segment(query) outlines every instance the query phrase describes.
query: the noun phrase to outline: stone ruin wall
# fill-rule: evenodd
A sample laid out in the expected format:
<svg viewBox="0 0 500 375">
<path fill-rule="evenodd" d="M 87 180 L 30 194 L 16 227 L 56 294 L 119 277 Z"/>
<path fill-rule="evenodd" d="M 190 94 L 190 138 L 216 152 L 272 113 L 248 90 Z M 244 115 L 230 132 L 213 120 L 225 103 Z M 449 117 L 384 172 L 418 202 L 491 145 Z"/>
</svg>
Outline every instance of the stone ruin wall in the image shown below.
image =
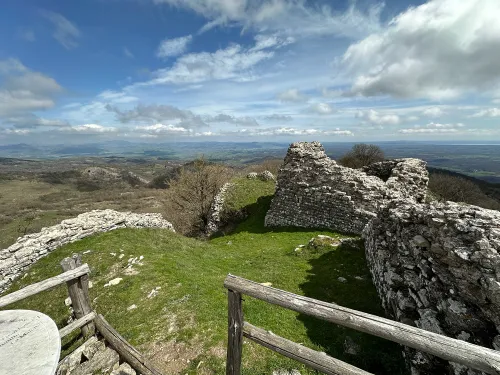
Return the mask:
<svg viewBox="0 0 500 375">
<path fill-rule="evenodd" d="M 108 210 L 96 210 L 84 213 L 74 218 L 65 220 L 55 226 L 43 228 L 40 232 L 20 237 L 13 245 L 0 251 L 0 293 L 6 290 L 14 280 L 23 274 L 30 265 L 57 248 L 64 245 L 98 233 L 105 232 L 121 228 L 162 228 L 174 231 L 172 224 L 162 218 L 161 214 L 140 214 L 129 212 L 119 212 L 107 209 Z"/>
<path fill-rule="evenodd" d="M 301 142 L 292 144 L 289 149 L 283 165 L 278 174 L 276 192 L 265 220 L 266 226 L 293 226 L 298 227 L 325 228 L 337 231 L 360 234 L 368 221 L 374 217 L 379 207 L 391 199 L 404 198 L 417 202 L 425 200 L 428 178 L 425 162 L 417 159 L 400 159 L 383 163 L 366 172 L 341 166 L 327 156 L 319 142 Z M 387 182 L 376 176 L 377 169 L 390 171 Z"/>
<path fill-rule="evenodd" d="M 424 162 L 416 159 L 396 159 L 373 164 L 360 170 L 345 168 L 328 158 L 320 143 L 292 143 L 279 174 L 276 194 L 266 218 L 266 226 L 322 227 L 337 231 L 364 234 L 367 261 L 376 287 L 386 313 L 394 320 L 500 351 L 500 212 L 452 202 L 425 204 L 428 176 Z M 448 362 L 411 349 L 406 349 L 405 354 L 414 375 L 446 374 L 473 375 L 482 373 L 457 364 Z"/>
<path fill-rule="evenodd" d="M 404 323 L 479 345 L 500 350 L 500 233 L 500 212 L 456 203 L 417 204 L 406 201 L 394 201 L 380 211 L 376 218 L 368 224 L 364 231 L 366 254 L 373 279 L 386 312 L 393 318 Z M 443 374 L 448 373 L 464 375 L 482 374 L 457 364 L 453 364 L 413 350 L 407 350 L 406 355 L 412 367 L 412 374 Z"/>
</svg>

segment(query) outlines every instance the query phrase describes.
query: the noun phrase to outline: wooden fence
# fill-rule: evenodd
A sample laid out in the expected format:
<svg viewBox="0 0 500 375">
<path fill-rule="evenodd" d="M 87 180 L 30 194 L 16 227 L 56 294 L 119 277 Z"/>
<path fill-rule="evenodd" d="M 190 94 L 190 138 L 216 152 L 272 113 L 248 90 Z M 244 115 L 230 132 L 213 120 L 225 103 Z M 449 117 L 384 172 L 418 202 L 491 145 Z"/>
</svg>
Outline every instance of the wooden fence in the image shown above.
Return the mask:
<svg viewBox="0 0 500 375">
<path fill-rule="evenodd" d="M 75 254 L 70 258 L 66 258 L 61 261 L 61 267 L 65 272 L 56 276 L 28 286 L 15 292 L 11 293 L 0 298 L 0 308 L 1 308 L 36 294 L 53 288 L 64 283 L 67 284 L 69 297 L 71 298 L 74 313 L 76 320 L 59 330 L 59 335 L 62 338 L 78 328 L 82 328 L 82 334 L 86 337 L 94 334 L 97 330 L 109 344 L 130 366 L 143 375 L 162 375 L 159 371 L 154 368 L 148 360 L 131 345 L 106 321 L 102 315 L 98 315 L 91 307 L 88 288 L 90 268 L 87 264 L 82 264 L 80 255 Z"/>
<path fill-rule="evenodd" d="M 310 349 L 252 325 L 243 320 L 242 295 L 246 295 L 301 313 L 390 340 L 403 345 L 491 374 L 500 374 L 500 352 L 479 346 L 380 317 L 317 300 L 270 287 L 232 275 L 228 275 L 225 280 L 224 285 L 228 292 L 228 341 L 226 375 L 241 375 L 241 367 L 243 336 L 270 349 L 304 364 L 325 374 L 346 375 L 369 375 L 369 373 L 325 354 Z"/>
</svg>

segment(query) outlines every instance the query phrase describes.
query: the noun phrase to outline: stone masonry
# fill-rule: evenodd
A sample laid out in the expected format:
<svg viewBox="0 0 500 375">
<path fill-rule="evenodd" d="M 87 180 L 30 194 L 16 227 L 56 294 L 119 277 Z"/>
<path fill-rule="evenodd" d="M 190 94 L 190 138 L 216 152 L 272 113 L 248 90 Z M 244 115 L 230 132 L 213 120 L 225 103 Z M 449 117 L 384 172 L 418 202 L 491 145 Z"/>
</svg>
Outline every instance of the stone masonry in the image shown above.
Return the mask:
<svg viewBox="0 0 500 375">
<path fill-rule="evenodd" d="M 22 275 L 30 265 L 60 246 L 73 242 L 94 234 L 122 228 L 164 228 L 174 231 L 172 224 L 162 218 L 161 214 L 140 214 L 129 212 L 119 212 L 107 209 L 108 210 L 96 210 L 81 214 L 75 218 L 65 220 L 55 226 L 43 228 L 40 232 L 20 237 L 13 245 L 0 251 L 0 293 L 6 290 L 13 280 Z"/>
<path fill-rule="evenodd" d="M 376 218 L 366 226 L 364 233 L 367 260 L 376 286 L 386 312 L 393 318 L 404 323 L 483 346 L 500 350 L 500 212 L 451 202 L 430 204 L 420 204 L 406 200 L 391 202 L 379 212 Z M 406 355 L 412 369 L 412 374 L 443 374 L 468 375 L 480 373 L 456 364 L 450 363 L 413 350 L 407 350 Z"/>
<path fill-rule="evenodd" d="M 272 227 L 287 226 L 325 228 L 337 231 L 360 234 L 369 220 L 375 217 L 378 209 L 392 199 L 405 199 L 415 202 L 421 202 L 425 200 L 428 178 L 425 161 L 415 159 L 401 159 L 385 162 L 365 172 L 341 166 L 327 156 L 321 144 L 317 142 L 300 142 L 291 144 L 284 162 L 278 174 L 276 192 L 265 220 L 265 224 Z M 376 173 L 382 174 L 379 178 Z"/>
</svg>

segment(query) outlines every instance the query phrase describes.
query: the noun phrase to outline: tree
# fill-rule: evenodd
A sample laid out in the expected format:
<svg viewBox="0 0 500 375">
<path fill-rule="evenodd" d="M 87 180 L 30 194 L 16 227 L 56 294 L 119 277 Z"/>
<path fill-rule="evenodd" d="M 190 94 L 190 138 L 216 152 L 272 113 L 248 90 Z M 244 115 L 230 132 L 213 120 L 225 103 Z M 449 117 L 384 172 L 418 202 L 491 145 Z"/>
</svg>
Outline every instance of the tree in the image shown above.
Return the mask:
<svg viewBox="0 0 500 375">
<path fill-rule="evenodd" d="M 193 236 L 201 234 L 204 230 L 208 222 L 210 209 L 213 201 L 215 197 L 223 185 L 230 180 L 232 173 L 231 169 L 223 165 L 207 162 L 203 157 L 186 164 L 180 171 L 178 177 L 170 182 L 170 186 L 168 190 L 167 205 L 167 218 L 172 221 L 176 230 L 182 233 Z"/>
<path fill-rule="evenodd" d="M 383 161 L 385 158 L 384 153 L 381 148 L 375 145 L 371 144 L 355 144 L 349 152 L 348 152 L 338 160 L 340 164 L 346 167 L 353 168 L 359 168 L 378 162 Z"/>
</svg>

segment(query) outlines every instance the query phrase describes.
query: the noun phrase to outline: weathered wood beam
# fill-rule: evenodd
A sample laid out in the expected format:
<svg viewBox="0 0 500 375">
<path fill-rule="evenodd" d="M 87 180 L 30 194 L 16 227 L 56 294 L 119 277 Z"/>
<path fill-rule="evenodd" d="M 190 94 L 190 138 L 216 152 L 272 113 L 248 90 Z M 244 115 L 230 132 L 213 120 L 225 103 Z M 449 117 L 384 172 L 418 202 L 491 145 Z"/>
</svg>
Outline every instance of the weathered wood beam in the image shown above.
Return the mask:
<svg viewBox="0 0 500 375">
<path fill-rule="evenodd" d="M 143 375 L 162 375 L 162 373 L 153 367 L 151 363 L 119 334 L 104 318 L 100 313 L 94 320 L 97 329 L 110 345 L 113 349 L 117 351 L 121 358 L 137 371 Z"/>
<path fill-rule="evenodd" d="M 228 274 L 223 285 L 228 289 L 301 313 L 390 340 L 395 342 L 439 357 L 444 359 L 462 364 L 468 367 L 480 370 L 490 374 L 500 374 L 500 352 L 441 335 L 387 319 L 329 303 L 298 295 L 271 287 L 264 286 L 258 283 Z"/>
<path fill-rule="evenodd" d="M 88 276 L 85 274 L 78 278 L 67 281 L 68 293 L 71 300 L 75 317 L 79 319 L 92 312 L 92 309 L 90 303 L 88 291 Z M 77 268 L 80 263 L 81 265 L 81 259 L 78 254 L 74 254 L 71 258 L 68 257 L 63 259 L 60 263 L 63 271 L 68 271 Z M 94 323 L 90 322 L 83 326 L 82 327 L 82 334 L 86 337 L 91 336 L 95 331 Z M 81 279 L 86 276 L 85 280 Z"/>
<path fill-rule="evenodd" d="M 241 375 L 241 367 L 243 336 L 243 315 L 241 294 L 232 290 L 228 290 L 228 341 L 226 365 L 226 375 Z"/>
<path fill-rule="evenodd" d="M 355 367 L 347 363 L 331 357 L 324 353 L 318 352 L 259 328 L 254 326 L 247 322 L 244 322 L 243 336 L 257 343 L 289 358 L 293 359 L 325 374 L 330 375 L 374 375 L 361 369 Z"/>
<path fill-rule="evenodd" d="M 76 329 L 81 327 L 92 321 L 96 317 L 96 313 L 92 311 L 92 312 L 88 314 L 81 318 L 74 321 L 68 325 L 59 330 L 59 334 L 62 339 L 64 337 Z"/>
<path fill-rule="evenodd" d="M 0 298 L 0 308 L 4 307 L 8 305 L 26 298 L 64 283 L 70 280 L 77 278 L 90 272 L 90 270 L 87 264 L 85 264 L 72 270 L 68 271 L 56 276 L 28 286 L 17 291 L 6 295 Z"/>
</svg>

